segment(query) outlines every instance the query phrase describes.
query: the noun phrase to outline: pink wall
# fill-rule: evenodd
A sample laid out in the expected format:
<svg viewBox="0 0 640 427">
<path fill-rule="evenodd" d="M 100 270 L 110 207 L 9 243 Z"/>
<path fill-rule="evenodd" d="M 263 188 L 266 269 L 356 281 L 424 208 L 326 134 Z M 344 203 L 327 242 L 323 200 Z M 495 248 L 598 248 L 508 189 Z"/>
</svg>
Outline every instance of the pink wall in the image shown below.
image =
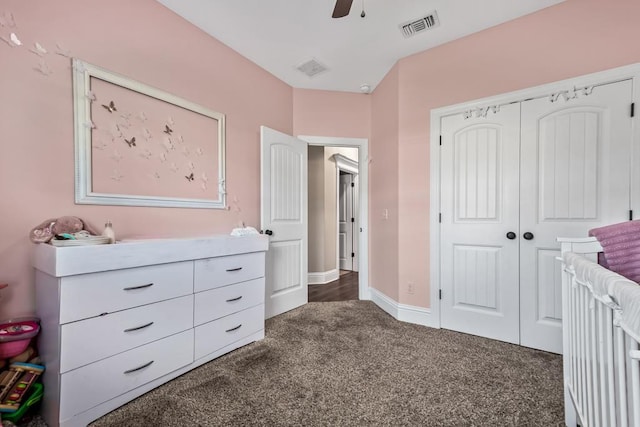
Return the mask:
<svg viewBox="0 0 640 427">
<path fill-rule="evenodd" d="M 430 109 L 595 72 L 640 61 L 640 25 L 636 22 L 640 12 L 640 2 L 636 0 L 569 0 L 561 4 L 422 53 L 404 59 L 399 62 L 399 203 L 399 302 L 426 307 L 430 306 L 429 297 L 429 149 Z M 373 246 L 375 258 L 389 251 L 389 247 Z M 415 281 L 417 288 L 415 294 L 408 294 L 408 281 Z M 382 144 L 386 142 L 373 139 L 373 144 Z M 379 189 L 372 185 L 372 193 Z"/>
<path fill-rule="evenodd" d="M 358 138 L 368 138 L 371 124 L 371 96 L 363 94 L 302 89 L 293 89 L 293 125 L 294 135 L 327 136 Z"/>
<path fill-rule="evenodd" d="M 369 173 L 369 243 L 370 247 L 369 276 L 370 285 L 394 300 L 398 301 L 398 226 L 399 222 L 398 175 L 398 146 L 399 124 L 398 106 L 399 102 L 399 70 L 396 64 L 378 86 L 372 96 L 372 116 L 371 137 L 369 149 L 370 156 Z M 388 210 L 388 219 L 383 218 L 383 210 Z"/>
<path fill-rule="evenodd" d="M 2 220 L 0 246 L 0 283 L 7 282 L 11 287 L 0 292 L 0 318 L 31 313 L 34 309 L 29 230 L 47 218 L 69 215 L 79 216 L 101 229 L 106 219 L 112 220 L 118 238 L 201 235 L 227 232 L 241 220 L 250 225 L 259 226 L 259 125 L 265 125 L 290 134 L 293 130 L 293 89 L 152 0 L 114 0 L 106 2 L 79 0 L 52 1 L 42 0 L 2 0 L 0 14 L 13 13 L 17 25 L 15 29 L 0 28 L 0 36 L 7 38 L 13 30 L 24 44 L 19 47 L 12 47 L 0 40 L 0 121 L 2 129 L 0 163 L 0 216 Z M 59 42 L 76 57 L 226 114 L 227 124 L 227 183 L 230 211 L 215 210 L 74 205 L 74 148 L 71 73 L 69 59 L 54 53 Z M 35 71 L 42 59 L 28 51 L 36 41 L 50 51 L 42 60 L 54 72 L 47 76 Z"/>
<path fill-rule="evenodd" d="M 573 0 L 399 61 L 371 95 L 293 89 L 152 0 L 102 2 L 77 0 L 63 2 L 3 0 L 0 14 L 13 12 L 18 26 L 12 30 L 0 27 L 2 38 L 14 30 L 25 45 L 13 48 L 0 40 L 0 113 L 2 128 L 2 153 L 0 157 L 0 216 L 4 219 L 0 244 L 0 282 L 10 282 L 11 288 L 0 292 L 0 317 L 30 313 L 33 309 L 33 275 L 30 267 L 28 230 L 45 219 L 65 215 L 78 215 L 99 228 L 109 218 L 120 238 L 197 235 L 227 232 L 241 220 L 253 226 L 259 223 L 259 125 L 264 125 L 292 134 L 370 138 L 370 285 L 402 303 L 429 307 L 429 116 L 431 109 L 640 61 L 640 27 L 636 22 L 640 12 L 638 0 Z M 73 56 L 159 88 L 227 115 L 227 177 L 230 211 L 74 205 L 73 120 L 69 59 L 49 52 L 42 60 L 54 72 L 46 77 L 33 69 L 40 67 L 41 58 L 28 51 L 36 40 L 52 52 L 60 42 Z M 382 209 L 389 209 L 389 220 L 382 220 Z M 415 282 L 415 293 L 408 293 L 408 282 Z"/>
</svg>

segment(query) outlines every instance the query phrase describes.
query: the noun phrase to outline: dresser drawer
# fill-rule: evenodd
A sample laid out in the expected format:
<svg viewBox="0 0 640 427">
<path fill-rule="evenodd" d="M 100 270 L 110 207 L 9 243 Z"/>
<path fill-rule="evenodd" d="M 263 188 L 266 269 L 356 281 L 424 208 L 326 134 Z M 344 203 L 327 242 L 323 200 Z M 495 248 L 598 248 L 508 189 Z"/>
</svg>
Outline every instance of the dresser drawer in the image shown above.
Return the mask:
<svg viewBox="0 0 640 427">
<path fill-rule="evenodd" d="M 192 309 L 193 305 L 193 295 L 186 296 L 147 305 L 85 320 L 66 324 L 61 327 L 61 350 L 60 371 L 64 373 L 68 371 L 125 351 L 189 329 L 193 327 Z"/>
<path fill-rule="evenodd" d="M 264 289 L 265 283 L 263 277 L 245 282 L 239 283 L 218 288 L 198 293 L 195 295 L 194 314 L 194 324 L 199 325 L 214 320 L 259 304 L 264 304 Z"/>
<path fill-rule="evenodd" d="M 194 276 L 194 288 L 195 292 L 211 289 L 235 283 L 246 281 L 264 276 L 265 266 L 265 257 L 264 252 L 251 253 L 198 260 L 195 261 Z"/>
<path fill-rule="evenodd" d="M 262 304 L 223 318 L 195 327 L 195 359 L 198 359 L 235 342 L 260 330 L 264 329 L 264 306 Z"/>
<path fill-rule="evenodd" d="M 95 273 L 60 278 L 60 323 L 62 324 L 142 305 L 186 295 L 193 292 L 193 261 L 182 262 Z"/>
<path fill-rule="evenodd" d="M 61 375 L 60 396 L 60 419 L 64 420 L 162 376 L 189 364 L 193 361 L 193 331 L 189 330 L 137 348 L 66 373 Z"/>
</svg>

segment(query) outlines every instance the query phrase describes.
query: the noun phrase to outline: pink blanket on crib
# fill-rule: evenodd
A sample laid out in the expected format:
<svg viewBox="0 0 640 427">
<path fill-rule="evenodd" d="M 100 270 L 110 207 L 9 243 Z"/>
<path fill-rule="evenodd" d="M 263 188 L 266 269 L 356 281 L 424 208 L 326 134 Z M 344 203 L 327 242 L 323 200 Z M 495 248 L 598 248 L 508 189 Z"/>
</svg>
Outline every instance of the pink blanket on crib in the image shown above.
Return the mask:
<svg viewBox="0 0 640 427">
<path fill-rule="evenodd" d="M 634 220 L 593 229 L 589 231 L 589 235 L 596 237 L 603 249 L 603 257 L 599 257 L 599 262 L 605 267 L 635 282 L 640 283 L 640 220 Z"/>
</svg>

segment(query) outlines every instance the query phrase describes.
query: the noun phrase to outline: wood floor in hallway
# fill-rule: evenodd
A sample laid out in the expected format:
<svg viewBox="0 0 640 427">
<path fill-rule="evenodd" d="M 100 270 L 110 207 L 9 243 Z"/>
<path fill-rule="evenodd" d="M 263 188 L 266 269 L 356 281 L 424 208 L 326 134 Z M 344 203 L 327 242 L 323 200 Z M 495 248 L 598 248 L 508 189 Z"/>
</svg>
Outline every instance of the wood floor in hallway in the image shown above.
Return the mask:
<svg viewBox="0 0 640 427">
<path fill-rule="evenodd" d="M 341 274 L 338 280 L 326 284 L 308 285 L 308 302 L 315 302 L 341 301 L 352 300 L 358 300 L 358 272 L 348 272 L 344 274 Z"/>
</svg>

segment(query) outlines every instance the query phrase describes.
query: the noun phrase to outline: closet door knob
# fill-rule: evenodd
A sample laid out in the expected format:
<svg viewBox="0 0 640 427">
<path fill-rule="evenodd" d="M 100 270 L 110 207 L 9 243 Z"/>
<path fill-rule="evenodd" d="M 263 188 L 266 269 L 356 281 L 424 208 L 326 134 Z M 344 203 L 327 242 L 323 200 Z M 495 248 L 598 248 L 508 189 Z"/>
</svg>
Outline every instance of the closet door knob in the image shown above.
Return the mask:
<svg viewBox="0 0 640 427">
<path fill-rule="evenodd" d="M 507 233 L 506 232 L 506 237 L 511 240 L 515 239 L 517 237 L 515 233 L 511 231 Z"/>
<path fill-rule="evenodd" d="M 523 234 L 523 238 L 527 240 L 531 240 L 535 237 L 534 236 L 531 232 L 526 232 Z"/>
<path fill-rule="evenodd" d="M 264 235 L 265 234 L 270 236 L 273 235 L 273 232 L 270 230 L 268 229 L 264 231 Z"/>
</svg>

